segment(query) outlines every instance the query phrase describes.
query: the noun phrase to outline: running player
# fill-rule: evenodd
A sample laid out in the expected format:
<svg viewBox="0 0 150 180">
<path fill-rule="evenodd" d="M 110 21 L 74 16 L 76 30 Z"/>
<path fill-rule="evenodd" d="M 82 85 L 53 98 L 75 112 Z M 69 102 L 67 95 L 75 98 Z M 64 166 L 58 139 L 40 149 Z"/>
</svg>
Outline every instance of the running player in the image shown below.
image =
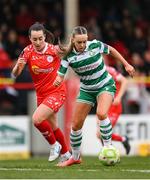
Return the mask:
<svg viewBox="0 0 150 180">
<path fill-rule="evenodd" d="M 108 118 L 110 119 L 112 125 L 112 129 L 115 126 L 122 112 L 122 105 L 121 101 L 124 94 L 127 88 L 127 80 L 122 74 L 115 70 L 116 69 L 110 66 L 107 66 L 106 69 L 113 78 L 115 81 L 116 87 L 116 91 L 115 95 L 114 100 L 109 110 L 108 114 Z M 126 154 L 129 154 L 130 150 L 130 146 L 129 141 L 127 136 L 121 136 L 117 134 L 113 133 L 112 134 L 112 139 L 113 141 L 117 141 L 122 142 L 123 145 L 126 151 Z M 99 128 L 97 128 L 97 137 L 100 138 L 100 133 Z M 96 122 L 98 122 L 98 126 L 97 127 L 99 127 L 99 121 Z"/>
<path fill-rule="evenodd" d="M 87 29 L 81 26 L 74 27 L 71 37 L 69 46 L 64 46 L 60 45 L 60 49 L 64 52 L 64 57 L 61 62 L 61 66 L 58 72 L 58 75 L 55 80 L 54 85 L 59 87 L 63 81 L 65 75 L 69 66 L 71 66 L 74 71 L 79 75 L 80 79 L 80 90 L 75 107 L 75 111 L 73 116 L 71 129 L 70 140 L 72 151 L 72 155 L 70 159 L 57 165 L 61 167 L 69 166 L 75 164 L 80 164 L 81 162 L 80 155 L 81 157 L 80 151 L 82 139 L 82 127 L 84 123 L 86 117 L 90 111 L 93 105 L 97 102 L 97 108 L 96 113 L 98 118 L 100 122 L 100 129 L 101 137 L 105 146 L 111 146 L 112 142 L 111 143 L 112 128 L 111 123 L 107 115 L 110 107 L 113 101 L 114 95 L 116 90 L 115 83 L 111 75 L 107 72 L 106 67 L 104 63 L 102 54 L 109 54 L 124 65 L 125 69 L 129 74 L 129 75 L 133 76 L 135 71 L 133 67 L 123 58 L 117 50 L 112 47 L 107 45 L 102 42 L 96 40 L 88 41 Z"/>
<path fill-rule="evenodd" d="M 12 76 L 17 77 L 20 75 L 26 64 L 28 65 L 30 73 L 32 77 L 37 97 L 37 104 L 38 106 L 34 113 L 32 117 L 34 125 L 42 134 L 47 141 L 50 145 L 50 152 L 49 161 L 54 161 L 60 154 L 60 160 L 62 161 L 68 159 L 70 156 L 65 140 L 64 136 L 60 128 L 58 128 L 56 118 L 56 114 L 64 102 L 66 97 L 66 93 L 65 84 L 63 83 L 58 87 L 53 85 L 55 79 L 57 75 L 57 72 L 60 66 L 60 60 L 58 48 L 51 43 L 46 42 L 46 37 L 53 37 L 51 33 L 45 29 L 43 25 L 38 22 L 34 24 L 29 28 L 29 37 L 31 44 L 26 47 L 22 52 L 19 57 L 17 62 L 12 71 Z"/>
</svg>

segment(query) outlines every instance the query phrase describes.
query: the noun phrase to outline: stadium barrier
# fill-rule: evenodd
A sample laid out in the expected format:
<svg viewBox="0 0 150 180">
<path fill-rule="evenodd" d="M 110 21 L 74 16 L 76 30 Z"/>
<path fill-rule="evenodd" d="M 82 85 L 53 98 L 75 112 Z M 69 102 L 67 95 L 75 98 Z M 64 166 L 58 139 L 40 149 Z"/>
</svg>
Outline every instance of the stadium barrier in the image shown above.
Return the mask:
<svg viewBox="0 0 150 180">
<path fill-rule="evenodd" d="M 30 143 L 31 132 L 30 129 L 30 120 L 28 116 L 1 116 L 0 119 L 0 160 L 9 159 L 26 159 L 30 157 L 31 148 Z"/>
</svg>

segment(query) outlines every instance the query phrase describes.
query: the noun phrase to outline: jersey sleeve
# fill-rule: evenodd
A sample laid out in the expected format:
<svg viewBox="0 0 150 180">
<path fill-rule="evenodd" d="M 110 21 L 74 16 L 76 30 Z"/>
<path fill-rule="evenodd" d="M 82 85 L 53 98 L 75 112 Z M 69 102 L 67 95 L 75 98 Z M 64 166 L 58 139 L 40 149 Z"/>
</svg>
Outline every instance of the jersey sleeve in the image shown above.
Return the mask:
<svg viewBox="0 0 150 180">
<path fill-rule="evenodd" d="M 31 52 L 30 51 L 28 47 L 26 47 L 26 49 L 25 47 L 21 53 L 20 52 L 19 58 L 24 58 L 25 62 L 27 63 Z"/>
<path fill-rule="evenodd" d="M 109 46 L 106 44 L 100 41 L 97 41 L 98 44 L 100 49 L 100 53 L 109 54 Z"/>
<path fill-rule="evenodd" d="M 64 76 L 66 73 L 69 66 L 69 62 L 67 61 L 67 57 L 66 59 L 62 59 L 61 61 L 61 65 L 58 71 L 58 74 L 62 76 Z"/>
<path fill-rule="evenodd" d="M 100 53 L 109 54 L 109 46 L 106 44 L 100 41 L 99 40 Z"/>
</svg>

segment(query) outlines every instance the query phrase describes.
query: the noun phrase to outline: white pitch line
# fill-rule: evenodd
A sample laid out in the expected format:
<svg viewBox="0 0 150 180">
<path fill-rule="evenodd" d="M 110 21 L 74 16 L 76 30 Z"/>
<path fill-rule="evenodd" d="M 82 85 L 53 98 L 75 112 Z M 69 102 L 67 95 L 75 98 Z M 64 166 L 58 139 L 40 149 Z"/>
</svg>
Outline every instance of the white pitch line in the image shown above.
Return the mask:
<svg viewBox="0 0 150 180">
<path fill-rule="evenodd" d="M 100 170 L 94 169 L 85 169 L 87 170 L 82 169 L 78 169 L 78 171 L 82 172 L 86 171 L 84 172 L 95 172 Z"/>
<path fill-rule="evenodd" d="M 51 169 L 41 169 L 35 168 L 37 169 L 27 168 L 0 168 L 0 171 L 54 171 Z"/>
<path fill-rule="evenodd" d="M 29 168 L 0 168 L 0 171 L 39 171 L 43 172 L 41 171 L 45 172 L 43 171 L 47 172 L 45 171 L 49 172 L 56 171 L 53 169 L 45 169 L 35 168 L 37 169 L 33 168 L 35 169 Z M 133 172 L 146 173 L 150 173 L 150 169 L 145 170 L 139 169 L 141 170 L 129 169 L 123 169 L 120 171 L 127 172 Z M 84 169 L 86 170 L 82 169 L 77 169 L 78 171 L 83 172 L 95 172 L 100 170 L 97 169 Z M 109 169 L 105 169 L 104 171 L 108 171 L 112 169 L 107 170 Z"/>
<path fill-rule="evenodd" d="M 122 169 L 121 171 L 131 172 L 135 172 L 146 173 L 150 173 L 150 169 L 146 170 L 141 170 L 129 169 Z"/>
<path fill-rule="evenodd" d="M 29 168 L 0 168 L 0 171 L 51 171 L 51 172 L 56 170 L 50 169 L 43 169 L 35 168 L 37 169 L 33 168 L 35 169 Z M 88 172 L 95 172 L 100 170 L 92 169 L 84 169 L 86 170 L 82 169 L 77 169 L 78 171 L 85 172 L 83 171 Z"/>
</svg>

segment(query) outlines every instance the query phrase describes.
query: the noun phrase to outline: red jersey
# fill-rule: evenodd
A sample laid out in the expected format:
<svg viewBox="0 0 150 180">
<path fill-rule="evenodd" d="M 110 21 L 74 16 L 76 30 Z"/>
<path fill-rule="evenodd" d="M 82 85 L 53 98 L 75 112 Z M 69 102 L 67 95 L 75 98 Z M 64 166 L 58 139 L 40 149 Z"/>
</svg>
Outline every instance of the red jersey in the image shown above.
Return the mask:
<svg viewBox="0 0 150 180">
<path fill-rule="evenodd" d="M 115 81 L 116 86 L 116 90 L 115 97 L 118 93 L 120 88 L 120 79 L 122 78 L 122 74 L 115 70 L 115 68 L 108 66 L 106 68 L 110 75 L 112 76 Z"/>
<path fill-rule="evenodd" d="M 119 105 L 114 105 L 112 104 L 109 110 L 109 113 L 108 114 L 113 126 L 115 125 L 119 117 L 119 116 L 122 112 L 122 103 L 117 104 Z M 113 78 L 115 81 L 116 86 L 116 90 L 115 97 L 118 93 L 120 88 L 120 80 L 122 76 L 122 74 L 115 70 L 115 68 L 108 66 L 106 68 L 109 73 Z"/>
<path fill-rule="evenodd" d="M 61 90 L 65 90 L 65 86 L 64 83 L 57 87 L 53 85 L 55 79 L 57 75 L 57 72 L 60 66 L 60 58 L 57 56 L 56 51 L 56 47 L 53 45 L 46 43 L 46 45 L 43 51 L 41 52 L 37 52 L 34 48 L 32 44 L 26 47 L 21 54 L 20 57 L 24 58 L 28 65 L 34 85 L 37 95 L 37 96 L 41 97 L 45 97 L 50 94 L 56 91 Z"/>
</svg>

